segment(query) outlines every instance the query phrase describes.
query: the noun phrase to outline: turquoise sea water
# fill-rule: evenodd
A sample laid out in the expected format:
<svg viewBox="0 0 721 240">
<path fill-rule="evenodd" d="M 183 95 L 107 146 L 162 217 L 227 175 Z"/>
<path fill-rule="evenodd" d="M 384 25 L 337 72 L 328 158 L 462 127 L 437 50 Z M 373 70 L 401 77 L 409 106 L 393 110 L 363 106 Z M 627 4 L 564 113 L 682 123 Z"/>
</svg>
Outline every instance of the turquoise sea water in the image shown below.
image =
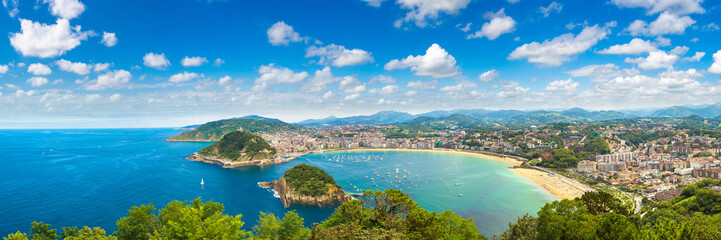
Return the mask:
<svg viewBox="0 0 721 240">
<path fill-rule="evenodd" d="M 0 130 L 0 197 L 4 204 L 0 211 L 0 237 L 18 230 L 28 232 L 31 221 L 42 221 L 58 228 L 65 226 L 100 226 L 111 232 L 115 230 L 115 221 L 125 215 L 131 206 L 152 203 L 160 207 L 175 199 L 190 200 L 198 197 L 223 203 L 228 214 L 242 214 L 247 230 L 255 224 L 259 211 L 270 212 L 280 215 L 289 210 L 297 210 L 308 224 L 325 219 L 334 211 L 334 207 L 293 206 L 287 210 L 271 191 L 258 187 L 257 182 L 277 179 L 289 168 L 297 164 L 306 163 L 323 168 L 347 191 L 394 188 L 402 189 L 423 207 L 433 211 L 453 210 L 465 217 L 473 217 L 481 233 L 488 235 L 496 234 L 504 230 L 509 222 L 526 213 L 534 213 L 545 203 L 556 199 L 548 192 L 508 169 L 509 163 L 460 155 L 405 152 L 341 152 L 306 155 L 291 162 L 275 166 L 228 169 L 210 164 L 189 161 L 184 158 L 210 144 L 206 143 L 168 143 L 163 140 L 180 132 L 172 129 L 112 129 L 108 130 Z M 205 182 L 204 188 L 199 184 L 201 177 Z"/>
</svg>

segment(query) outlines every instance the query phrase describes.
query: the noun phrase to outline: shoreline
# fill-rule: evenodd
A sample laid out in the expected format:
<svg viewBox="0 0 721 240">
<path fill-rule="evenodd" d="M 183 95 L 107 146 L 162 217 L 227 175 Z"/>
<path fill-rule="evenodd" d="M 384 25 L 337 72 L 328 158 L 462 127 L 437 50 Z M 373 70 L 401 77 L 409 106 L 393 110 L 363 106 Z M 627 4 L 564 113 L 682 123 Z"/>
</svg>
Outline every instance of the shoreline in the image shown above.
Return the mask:
<svg viewBox="0 0 721 240">
<path fill-rule="evenodd" d="M 552 195 L 559 199 L 573 199 L 582 195 L 588 191 L 594 191 L 589 187 L 584 185 L 576 181 L 554 173 L 550 173 L 554 176 L 548 176 L 549 172 L 535 168 L 518 167 L 524 162 L 515 157 L 501 154 L 480 152 L 463 151 L 446 149 L 397 149 L 375 148 L 356 148 L 352 149 L 333 149 L 309 151 L 302 153 L 298 153 L 286 158 L 267 159 L 241 162 L 234 162 L 197 156 L 197 152 L 187 158 L 192 161 L 199 161 L 219 165 L 226 168 L 230 168 L 252 166 L 260 166 L 275 165 L 290 162 L 297 158 L 308 154 L 338 152 L 411 152 L 432 153 L 449 154 L 469 156 L 503 162 L 511 164 L 510 170 L 539 186 Z"/>
<path fill-rule="evenodd" d="M 429 149 L 396 149 L 374 148 L 360 148 L 356 149 L 336 149 L 324 151 L 314 152 L 307 153 L 302 155 L 314 153 L 337 152 L 361 152 L 365 151 L 372 152 L 411 152 L 434 153 L 451 154 L 478 157 L 509 163 L 515 166 L 520 166 L 523 162 L 514 158 L 508 157 L 503 157 L 499 154 L 500 155 L 492 155 L 488 153 L 478 152 L 463 151 L 453 150 Z"/>
<path fill-rule="evenodd" d="M 561 175 L 544 171 L 536 168 L 513 168 L 512 170 L 518 174 L 526 178 L 537 185 L 541 186 L 548 192 L 560 199 L 574 199 L 581 196 L 586 192 L 594 190 L 587 186 Z M 552 177 L 548 175 L 552 173 Z"/>
</svg>

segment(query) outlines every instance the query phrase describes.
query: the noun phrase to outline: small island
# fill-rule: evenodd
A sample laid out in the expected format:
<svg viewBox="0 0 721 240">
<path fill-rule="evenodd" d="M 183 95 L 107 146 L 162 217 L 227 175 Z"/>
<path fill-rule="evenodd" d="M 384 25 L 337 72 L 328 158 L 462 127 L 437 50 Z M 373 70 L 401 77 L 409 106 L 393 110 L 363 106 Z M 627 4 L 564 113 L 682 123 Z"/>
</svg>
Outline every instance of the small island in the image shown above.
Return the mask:
<svg viewBox="0 0 721 240">
<path fill-rule="evenodd" d="M 245 131 L 236 131 L 225 135 L 217 142 L 191 155 L 188 160 L 199 161 L 216 164 L 226 167 L 232 167 L 258 165 L 265 165 L 278 164 L 292 160 L 292 158 L 282 158 L 277 155 L 277 150 L 271 146 L 261 137 Z"/>
<path fill-rule="evenodd" d="M 293 203 L 322 206 L 337 203 L 343 203 L 354 198 L 350 195 L 342 190 L 341 186 L 337 184 L 333 178 L 323 170 L 317 167 L 308 165 L 304 163 L 295 166 L 284 173 L 283 177 L 277 180 L 270 182 L 263 182 L 257 183 L 263 187 L 271 187 L 276 190 L 284 206 L 288 207 Z"/>
</svg>

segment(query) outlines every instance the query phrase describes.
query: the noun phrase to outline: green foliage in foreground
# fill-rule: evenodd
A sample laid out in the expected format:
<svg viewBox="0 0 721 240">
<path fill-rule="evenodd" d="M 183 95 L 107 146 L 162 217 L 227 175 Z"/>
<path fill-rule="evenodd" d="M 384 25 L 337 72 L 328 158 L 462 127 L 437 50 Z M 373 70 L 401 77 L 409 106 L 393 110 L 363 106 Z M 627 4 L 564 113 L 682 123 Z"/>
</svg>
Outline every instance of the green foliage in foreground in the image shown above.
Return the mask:
<svg viewBox="0 0 721 240">
<path fill-rule="evenodd" d="M 721 215 L 717 210 L 721 204 L 721 195 L 704 188 L 720 182 L 708 179 L 686 188 L 681 196 L 669 202 L 663 202 L 653 211 L 647 212 L 643 215 L 639 214 L 631 214 L 629 209 L 624 208 L 620 200 L 614 198 L 611 194 L 603 192 L 590 192 L 577 199 L 556 201 L 545 205 L 538 213 L 538 217 L 528 215 L 518 218 L 517 222 L 509 224 L 509 228 L 505 232 L 493 238 L 498 240 L 523 239 L 637 239 L 641 240 L 652 239 L 721 239 Z M 701 197 L 705 200 L 695 200 Z"/>
<path fill-rule="evenodd" d="M 289 169 L 284 173 L 283 177 L 286 181 L 286 184 L 297 193 L 308 196 L 322 196 L 334 190 L 338 192 L 343 189 L 337 184 L 333 178 L 323 170 L 317 167 L 308 165 L 304 163 L 295 166 Z"/>
<path fill-rule="evenodd" d="M 261 212 L 256 225 L 252 227 L 252 232 L 242 230 L 241 215 L 231 216 L 224 214 L 224 205 L 212 201 L 202 202 L 200 198 L 188 202 L 172 201 L 159 211 L 151 204 L 132 207 L 126 217 L 119 219 L 116 223 L 118 230 L 111 235 L 107 235 L 104 229 L 85 227 L 79 230 L 75 227 L 64 228 L 60 235 L 47 224 L 33 222 L 30 235 L 19 232 L 10 234 L 3 240 L 46 240 L 65 239 L 69 240 L 90 239 L 105 240 L 118 239 L 122 240 L 167 239 L 215 239 L 232 240 L 236 239 L 289 240 L 312 239 L 486 239 L 477 230 L 471 219 L 464 219 L 450 211 L 441 213 L 429 212 L 421 208 L 405 194 L 398 190 L 375 191 L 366 191 L 362 200 L 349 201 L 339 207 L 334 214 L 321 224 L 316 224 L 312 230 L 304 226 L 304 220 L 294 211 L 287 212 L 283 218 Z"/>
<path fill-rule="evenodd" d="M 210 156 L 217 157 L 234 161 L 252 160 L 259 159 L 266 159 L 272 157 L 276 154 L 277 150 L 269 145 L 262 137 L 253 134 L 249 132 L 241 131 L 226 134 L 221 140 L 205 148 L 201 149 L 198 153 L 203 156 Z"/>
</svg>

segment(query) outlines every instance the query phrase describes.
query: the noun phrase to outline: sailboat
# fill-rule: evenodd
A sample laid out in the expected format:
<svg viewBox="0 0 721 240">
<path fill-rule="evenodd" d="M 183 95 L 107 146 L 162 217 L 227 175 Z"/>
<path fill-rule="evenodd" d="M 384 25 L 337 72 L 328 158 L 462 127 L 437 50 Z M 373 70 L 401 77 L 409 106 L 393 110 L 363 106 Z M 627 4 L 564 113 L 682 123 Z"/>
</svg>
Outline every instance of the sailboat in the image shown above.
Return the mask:
<svg viewBox="0 0 721 240">
<path fill-rule="evenodd" d="M 201 183 L 199 184 L 204 185 L 204 181 L 202 177 L 201 179 Z"/>
</svg>

